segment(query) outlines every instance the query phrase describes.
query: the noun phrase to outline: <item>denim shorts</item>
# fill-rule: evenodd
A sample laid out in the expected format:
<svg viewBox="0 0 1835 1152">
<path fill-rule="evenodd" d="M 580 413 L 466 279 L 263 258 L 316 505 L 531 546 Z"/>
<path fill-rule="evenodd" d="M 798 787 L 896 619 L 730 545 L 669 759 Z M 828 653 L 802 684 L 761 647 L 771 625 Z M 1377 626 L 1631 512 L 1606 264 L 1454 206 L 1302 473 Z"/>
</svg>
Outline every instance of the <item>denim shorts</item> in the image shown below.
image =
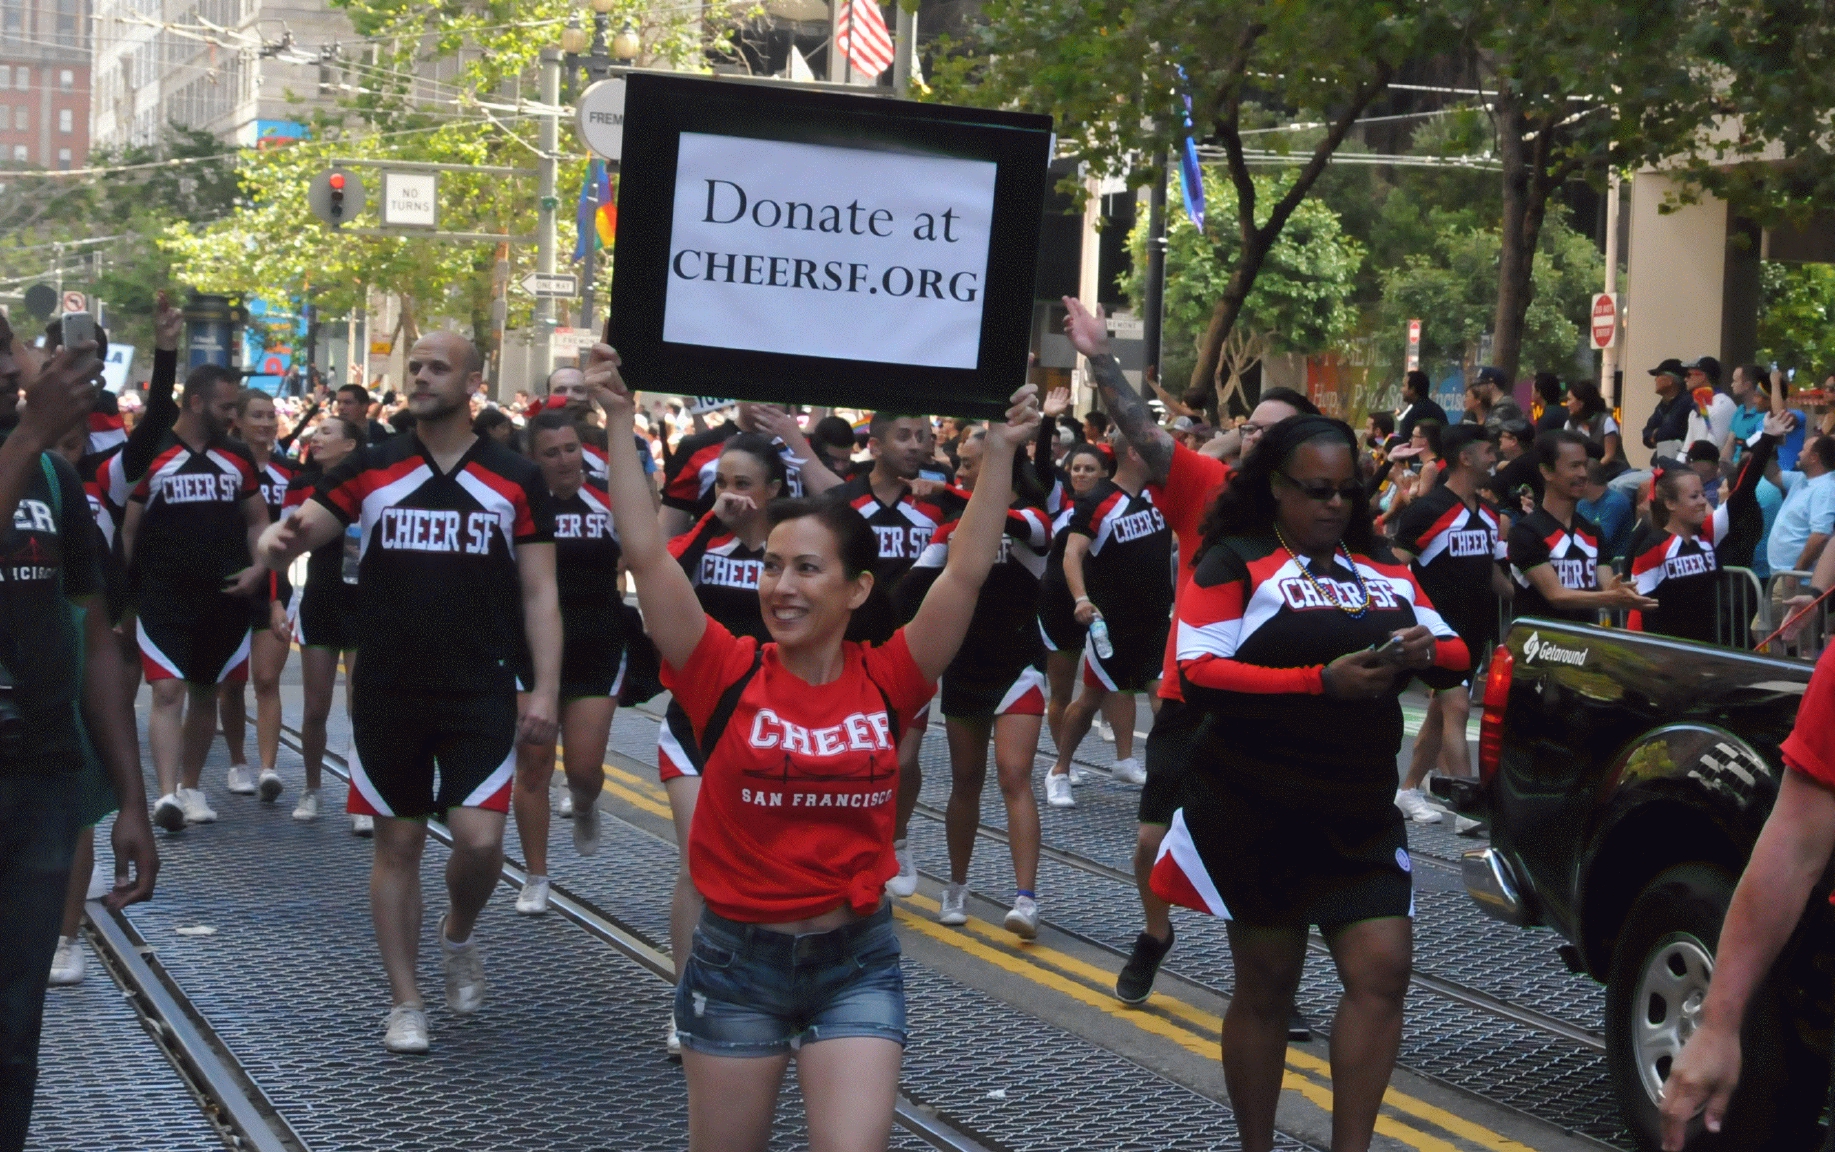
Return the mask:
<svg viewBox="0 0 1835 1152">
<path fill-rule="evenodd" d="M 694 933 L 691 954 L 676 992 L 673 1016 L 682 1046 L 711 1056 L 764 1057 L 785 1055 L 803 1044 L 845 1037 L 884 1038 L 902 1045 L 906 1042 L 906 1014 L 899 946 L 889 903 L 871 916 L 827 932 L 794 936 L 726 919 L 704 909 Z"/>
</svg>

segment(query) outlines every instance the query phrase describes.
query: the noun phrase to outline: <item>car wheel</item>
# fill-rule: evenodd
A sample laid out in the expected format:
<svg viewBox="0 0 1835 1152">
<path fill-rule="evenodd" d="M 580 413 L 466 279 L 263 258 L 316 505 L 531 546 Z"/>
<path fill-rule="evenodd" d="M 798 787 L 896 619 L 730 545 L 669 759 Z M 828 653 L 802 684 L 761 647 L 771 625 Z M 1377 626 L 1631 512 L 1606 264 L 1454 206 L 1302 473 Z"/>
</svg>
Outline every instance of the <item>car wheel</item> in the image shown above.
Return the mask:
<svg viewBox="0 0 1835 1152">
<path fill-rule="evenodd" d="M 1657 875 L 1634 901 L 1615 946 L 1607 988 L 1606 1032 L 1608 1065 L 1623 1118 L 1641 1147 L 1651 1152 L 1660 1149 L 1659 1104 L 1672 1061 L 1695 1029 L 1713 966 L 1720 928 L 1735 887 L 1735 879 L 1712 864 L 1685 864 Z M 1742 1033 L 1743 1075 L 1720 1134 L 1705 1134 L 1698 1119 L 1691 1128 L 1690 1150 L 1798 1149 L 1809 1148 L 1826 1095 L 1821 1062 L 1805 1052 L 1784 1014 L 1778 994 L 1769 980 L 1752 999 Z"/>
</svg>

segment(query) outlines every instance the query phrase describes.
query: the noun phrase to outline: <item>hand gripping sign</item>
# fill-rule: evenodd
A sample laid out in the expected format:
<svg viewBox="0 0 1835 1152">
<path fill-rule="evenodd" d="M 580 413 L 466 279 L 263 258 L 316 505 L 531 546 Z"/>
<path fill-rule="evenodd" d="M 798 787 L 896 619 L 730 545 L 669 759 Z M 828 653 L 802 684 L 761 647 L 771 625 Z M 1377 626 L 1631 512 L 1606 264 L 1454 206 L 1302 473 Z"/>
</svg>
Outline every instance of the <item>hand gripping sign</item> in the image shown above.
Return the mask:
<svg viewBox="0 0 1835 1152">
<path fill-rule="evenodd" d="M 632 73 L 626 107 L 609 341 L 619 350 L 632 385 L 659 391 L 976 416 L 998 415 L 1025 376 L 1040 218 L 1047 184 L 1051 125 L 1048 117 L 931 105 L 768 84 Z"/>
</svg>

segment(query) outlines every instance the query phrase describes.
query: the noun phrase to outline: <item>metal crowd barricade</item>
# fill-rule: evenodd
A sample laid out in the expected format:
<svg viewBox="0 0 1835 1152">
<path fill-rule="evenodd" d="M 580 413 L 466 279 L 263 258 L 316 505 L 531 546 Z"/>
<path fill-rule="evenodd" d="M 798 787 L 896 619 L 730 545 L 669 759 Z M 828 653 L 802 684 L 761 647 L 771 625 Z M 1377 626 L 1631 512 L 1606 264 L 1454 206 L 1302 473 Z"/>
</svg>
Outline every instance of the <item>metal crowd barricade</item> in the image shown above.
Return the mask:
<svg viewBox="0 0 1835 1152">
<path fill-rule="evenodd" d="M 1730 566 L 1720 569 L 1713 589 L 1714 643 L 1750 650 L 1756 640 L 1768 635 L 1773 629 L 1770 598 L 1758 577 L 1747 567 Z"/>
<path fill-rule="evenodd" d="M 1769 654 L 1814 661 L 1826 646 L 1830 633 L 1830 603 L 1825 600 L 1804 619 L 1793 638 L 1778 637 L 1767 649 Z M 1767 635 L 1791 618 L 1792 610 L 1785 605 L 1787 601 L 1807 589 L 1812 573 L 1804 570 L 1786 570 L 1773 573 L 1763 601 L 1771 620 L 1760 636 Z"/>
</svg>

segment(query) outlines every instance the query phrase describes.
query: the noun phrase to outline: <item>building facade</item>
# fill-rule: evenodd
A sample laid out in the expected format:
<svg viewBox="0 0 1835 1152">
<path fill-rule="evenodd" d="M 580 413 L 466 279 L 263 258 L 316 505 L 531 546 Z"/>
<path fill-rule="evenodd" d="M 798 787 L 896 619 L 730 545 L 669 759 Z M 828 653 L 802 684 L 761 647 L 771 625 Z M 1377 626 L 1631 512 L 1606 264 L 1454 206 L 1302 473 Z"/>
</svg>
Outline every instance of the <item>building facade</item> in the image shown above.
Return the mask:
<svg viewBox="0 0 1835 1152">
<path fill-rule="evenodd" d="M 225 142 L 248 146 L 298 136 L 309 107 L 320 102 L 318 48 L 353 39 L 348 18 L 320 0 L 95 0 L 94 110 L 93 134 L 99 145 L 155 144 L 169 123 L 209 132 Z M 39 3 L 72 2 L 68 0 L 34 0 Z"/>
<path fill-rule="evenodd" d="M 86 162 L 89 147 L 90 67 L 89 0 L 0 0 L 0 166 L 57 169 L 80 167 Z"/>
</svg>

